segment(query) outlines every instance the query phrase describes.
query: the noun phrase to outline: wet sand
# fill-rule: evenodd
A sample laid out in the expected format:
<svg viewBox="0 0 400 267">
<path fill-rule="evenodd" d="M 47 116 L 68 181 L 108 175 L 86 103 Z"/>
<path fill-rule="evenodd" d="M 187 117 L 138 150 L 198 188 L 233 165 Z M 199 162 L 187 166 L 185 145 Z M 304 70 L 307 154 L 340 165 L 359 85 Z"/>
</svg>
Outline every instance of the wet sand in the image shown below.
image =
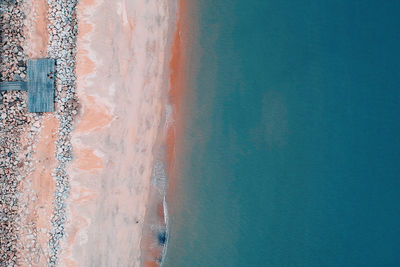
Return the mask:
<svg viewBox="0 0 400 267">
<path fill-rule="evenodd" d="M 168 89 L 168 36 L 174 14 L 167 0 L 134 2 L 124 0 L 112 1 L 85 0 L 80 2 L 78 9 L 79 27 L 77 69 L 77 90 L 81 107 L 72 137 L 74 159 L 68 170 L 70 176 L 71 192 L 68 202 L 68 220 L 66 224 L 67 239 L 62 246 L 63 252 L 60 259 L 60 266 L 141 266 L 140 244 L 148 199 L 154 161 L 154 151 L 163 117 L 166 93 Z"/>
<path fill-rule="evenodd" d="M 154 169 L 153 185 L 150 195 L 150 199 L 147 210 L 146 223 L 144 229 L 142 245 L 142 259 L 143 257 L 145 267 L 158 266 L 160 262 L 164 261 L 167 253 L 169 234 L 168 224 L 167 197 L 174 193 L 176 180 L 178 175 L 177 157 L 179 152 L 176 145 L 179 138 L 181 138 L 183 123 L 182 102 L 187 91 L 187 58 L 189 37 L 188 26 L 189 21 L 187 12 L 188 8 L 188 4 L 186 0 L 178 0 L 177 5 L 176 19 L 174 22 L 174 29 L 170 32 L 171 42 L 169 49 L 170 55 L 168 63 L 169 73 L 168 81 L 169 85 L 167 99 L 167 108 L 165 116 L 165 123 L 163 128 L 159 130 L 161 136 L 160 140 L 162 149 L 161 156 L 158 157 L 158 166 Z"/>
<path fill-rule="evenodd" d="M 173 42 L 171 46 L 171 59 L 169 63 L 170 73 L 170 88 L 168 97 L 172 112 L 172 118 L 169 124 L 166 140 L 167 148 L 166 157 L 167 161 L 168 191 L 166 197 L 167 201 L 171 206 L 172 217 L 174 214 L 174 210 L 181 210 L 185 204 L 177 201 L 174 197 L 177 192 L 185 189 L 178 189 L 177 186 L 180 186 L 181 172 L 182 167 L 180 158 L 184 156 L 185 145 L 184 142 L 185 139 L 183 135 L 186 130 L 187 125 L 186 120 L 192 118 L 196 114 L 191 114 L 193 110 L 191 106 L 194 100 L 193 91 L 192 89 L 194 80 L 193 78 L 196 73 L 195 66 L 198 66 L 199 55 L 193 53 L 193 49 L 198 46 L 196 38 L 198 29 L 196 13 L 197 3 L 186 0 L 179 0 L 178 17 L 176 23 L 176 30 L 173 36 Z M 196 49 L 196 53 L 200 52 Z"/>
<path fill-rule="evenodd" d="M 182 120 L 181 101 L 182 101 L 185 88 L 186 66 L 186 52 L 185 40 L 187 32 L 184 20 L 187 8 L 187 0 L 180 0 L 179 3 L 175 34 L 171 48 L 171 58 L 169 63 L 170 73 L 169 81 L 170 85 L 169 94 L 169 102 L 172 107 L 172 122 L 168 126 L 168 130 L 166 139 L 167 145 L 167 151 L 166 155 L 168 176 L 173 180 L 176 175 L 175 161 L 176 153 L 176 140 L 180 137 L 182 124 L 181 125 Z M 173 190 L 173 183 L 169 183 L 169 190 Z"/>
</svg>

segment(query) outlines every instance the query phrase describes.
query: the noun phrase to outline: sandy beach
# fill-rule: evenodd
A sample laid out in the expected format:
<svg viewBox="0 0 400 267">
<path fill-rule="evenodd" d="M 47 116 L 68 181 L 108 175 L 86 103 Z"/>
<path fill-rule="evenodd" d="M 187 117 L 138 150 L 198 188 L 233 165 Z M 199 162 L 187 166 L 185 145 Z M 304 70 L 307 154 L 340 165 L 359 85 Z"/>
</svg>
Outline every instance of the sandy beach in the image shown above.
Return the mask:
<svg viewBox="0 0 400 267">
<path fill-rule="evenodd" d="M 165 160 L 171 160 L 166 151 L 173 148 L 165 144 L 167 133 L 173 129 L 171 108 L 169 95 L 171 86 L 177 85 L 179 53 L 176 40 L 178 1 L 159 0 L 145 1 L 126 1 L 82 0 L 75 6 L 76 1 L 69 3 L 61 1 L 27 0 L 16 4 L 26 15 L 23 47 L 27 58 L 56 58 L 56 113 L 30 114 L 25 125 L 17 133 L 21 144 L 15 148 L 26 167 L 20 169 L 19 198 L 18 236 L 16 253 L 18 266 L 152 266 L 160 264 L 163 247 L 155 227 L 165 233 L 164 194 L 166 189 Z M 162 186 L 158 185 L 160 167 L 162 172 Z M 7 254 L 8 260 L 13 261 L 13 254 Z"/>
<path fill-rule="evenodd" d="M 68 220 L 66 228 L 69 235 L 64 245 L 60 264 L 67 266 L 141 266 L 140 244 L 149 193 L 154 161 L 153 155 L 166 103 L 165 98 L 168 91 L 168 72 L 166 68 L 169 56 L 167 52 L 168 34 L 173 23 L 174 11 L 166 1 L 133 1 L 119 0 L 110 5 L 110 1 L 81 1 L 78 7 L 78 18 L 79 24 L 77 70 L 77 91 L 81 105 L 81 109 L 72 136 L 74 159 L 68 170 L 71 178 L 71 193 L 67 203 L 68 209 Z"/>
</svg>

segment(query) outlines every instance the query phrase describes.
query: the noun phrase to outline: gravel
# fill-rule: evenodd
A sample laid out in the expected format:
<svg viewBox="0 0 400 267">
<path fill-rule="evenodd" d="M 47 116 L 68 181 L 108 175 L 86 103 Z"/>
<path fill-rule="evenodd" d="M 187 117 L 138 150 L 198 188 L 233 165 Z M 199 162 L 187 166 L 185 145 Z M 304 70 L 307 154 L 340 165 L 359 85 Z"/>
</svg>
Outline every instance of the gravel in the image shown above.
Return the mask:
<svg viewBox="0 0 400 267">
<path fill-rule="evenodd" d="M 55 266 L 57 262 L 60 251 L 60 242 L 66 235 L 64 227 L 66 220 L 66 206 L 65 202 L 68 196 L 70 188 L 69 178 L 66 172 L 66 166 L 72 159 L 72 147 L 70 137 L 73 119 L 77 113 L 78 103 L 76 92 L 75 62 L 76 50 L 76 38 L 78 31 L 76 11 L 77 0 L 71 0 L 67 1 L 59 0 L 48 0 L 49 8 L 49 38 L 50 42 L 48 52 L 49 57 L 56 59 L 56 84 L 61 85 L 56 87 L 56 100 L 57 104 L 56 117 L 60 120 L 59 131 L 59 138 L 56 142 L 56 157 L 58 164 L 53 174 L 56 183 L 56 187 L 54 205 L 54 210 L 52 220 L 52 229 L 50 233 L 49 248 L 49 266 Z"/>
<path fill-rule="evenodd" d="M 19 233 L 21 229 L 20 225 L 19 206 L 19 192 L 18 188 L 22 179 L 21 172 L 21 167 L 23 163 L 19 157 L 19 153 L 21 149 L 19 141 L 20 137 L 26 126 L 40 114 L 26 114 L 26 93 L 15 91 L 13 92 L 2 92 L 0 98 L 0 195 L 0 266 L 13 266 L 17 264 L 18 240 Z M 25 17 L 22 11 L 22 0 L 6 1 L 0 1 L 0 20 L 1 36 L 0 57 L 1 61 L 0 68 L 0 81 L 18 80 L 26 76 L 26 56 L 22 48 L 24 41 L 23 22 Z"/>
<path fill-rule="evenodd" d="M 37 229 L 33 222 L 29 225 L 21 225 L 21 212 L 25 204 L 20 200 L 21 194 L 21 182 L 29 172 L 33 170 L 32 158 L 38 134 L 40 133 L 43 114 L 27 112 L 26 92 L 15 91 L 1 92 L 0 99 L 0 266 L 14 266 L 18 264 L 18 251 L 23 246 L 19 241 L 19 236 L 22 232 L 31 234 L 27 237 L 32 243 L 29 248 L 29 252 L 36 253 L 39 249 L 35 246 Z M 58 162 L 53 174 L 56 184 L 54 195 L 54 209 L 51 222 L 51 228 L 48 246 L 48 265 L 53 267 L 57 264 L 61 250 L 60 244 L 66 235 L 64 225 L 67 219 L 66 214 L 66 202 L 70 189 L 69 178 L 66 172 L 67 165 L 72 159 L 72 148 L 70 137 L 73 122 L 78 110 L 78 102 L 76 94 L 75 60 L 77 28 L 76 7 L 78 0 L 47 0 L 49 8 L 48 16 L 49 22 L 49 40 L 47 57 L 56 59 L 56 93 L 56 117 L 60 122 L 58 132 L 59 137 L 56 142 L 55 157 Z M 0 42 L 0 77 L 1 81 L 26 80 L 26 67 L 27 57 L 24 51 L 25 38 L 24 33 L 24 23 L 26 19 L 23 6 L 23 0 L 0 0 L 0 27 L 1 31 Z M 27 132 L 27 147 L 22 148 L 20 140 L 23 134 Z"/>
</svg>

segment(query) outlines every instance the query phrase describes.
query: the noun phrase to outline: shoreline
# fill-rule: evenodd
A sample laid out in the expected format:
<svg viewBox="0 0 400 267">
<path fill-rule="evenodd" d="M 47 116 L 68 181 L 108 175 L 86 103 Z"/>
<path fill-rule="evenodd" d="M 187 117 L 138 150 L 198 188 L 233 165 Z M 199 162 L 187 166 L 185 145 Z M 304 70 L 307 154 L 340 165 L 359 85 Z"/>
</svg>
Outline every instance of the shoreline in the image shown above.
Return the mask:
<svg viewBox="0 0 400 267">
<path fill-rule="evenodd" d="M 182 171 L 185 166 L 183 165 L 186 149 L 185 136 L 189 122 L 193 117 L 191 105 L 193 105 L 194 97 L 194 80 L 198 65 L 200 48 L 198 49 L 197 39 L 198 33 L 198 16 L 197 12 L 198 4 L 192 1 L 184 0 L 178 0 L 179 4 L 176 25 L 176 30 L 173 36 L 173 43 L 171 47 L 171 59 L 169 63 L 170 73 L 170 89 L 168 96 L 169 105 L 171 106 L 171 117 L 166 136 L 166 156 L 167 168 L 168 186 L 165 198 L 168 220 L 168 235 L 174 235 L 175 240 L 177 232 L 176 229 L 180 227 L 179 212 L 185 209 L 186 203 L 182 202 L 182 196 L 179 194 L 186 194 L 183 185 L 183 176 Z M 163 263 L 168 261 L 168 256 L 167 249 L 169 240 L 168 236 Z M 197 49 L 195 54 L 194 49 Z"/>
<path fill-rule="evenodd" d="M 167 202 L 173 202 L 171 198 L 176 192 L 180 175 L 180 163 L 179 158 L 183 156 L 184 151 L 183 136 L 187 122 L 186 120 L 192 116 L 190 106 L 193 100 L 193 80 L 196 70 L 198 55 L 193 53 L 193 51 L 197 45 L 196 40 L 197 30 L 197 16 L 196 12 L 197 4 L 186 0 L 179 0 L 179 14 L 176 25 L 177 29 L 173 37 L 173 43 L 171 47 L 171 59 L 169 63 L 170 73 L 170 90 L 168 96 L 168 100 L 171 107 L 171 121 L 169 125 L 166 140 L 167 149 L 166 154 L 168 169 L 167 168 L 169 184 L 167 195 Z M 178 209 L 182 207 L 176 207 L 177 203 L 173 203 L 174 207 Z"/>
<path fill-rule="evenodd" d="M 143 258 L 145 259 L 144 266 L 148 267 L 157 266 L 163 266 L 167 256 L 168 244 L 170 236 L 170 223 L 174 223 L 172 217 L 172 222 L 170 222 L 169 206 L 172 205 L 171 210 L 183 208 L 172 199 L 176 191 L 177 182 L 181 179 L 180 174 L 179 158 L 182 152 L 181 141 L 185 125 L 185 119 L 188 114 L 186 109 L 187 103 L 183 103 L 190 95 L 187 87 L 191 85 L 191 76 L 194 70 L 188 69 L 188 55 L 192 56 L 191 51 L 195 33 L 189 30 L 195 30 L 196 23 L 191 21 L 189 17 L 193 19 L 195 16 L 194 12 L 195 4 L 189 6 L 188 0 L 177 0 L 176 15 L 173 30 L 171 33 L 171 42 L 169 48 L 168 73 L 168 86 L 167 101 L 165 107 L 165 122 L 162 129 L 160 129 L 161 142 L 158 161 L 153 174 L 153 185 L 151 193 L 149 206 L 147 210 L 148 222 L 144 232 L 144 246 L 147 251 Z"/>
</svg>

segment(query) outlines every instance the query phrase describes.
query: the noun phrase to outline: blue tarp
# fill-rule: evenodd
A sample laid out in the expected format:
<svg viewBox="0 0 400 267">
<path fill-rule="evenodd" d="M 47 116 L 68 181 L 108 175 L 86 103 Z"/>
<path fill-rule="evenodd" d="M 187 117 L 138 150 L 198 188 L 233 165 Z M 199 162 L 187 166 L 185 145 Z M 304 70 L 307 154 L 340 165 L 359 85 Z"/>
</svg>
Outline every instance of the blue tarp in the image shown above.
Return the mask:
<svg viewBox="0 0 400 267">
<path fill-rule="evenodd" d="M 21 81 L 3 82 L 0 83 L 0 91 L 21 90 L 28 91 L 28 112 L 53 112 L 54 110 L 55 75 L 55 59 L 32 59 L 28 61 L 28 82 Z"/>
<path fill-rule="evenodd" d="M 21 90 L 26 91 L 27 89 L 27 82 L 19 81 L 13 81 L 11 82 L 1 82 L 0 85 L 0 91 Z"/>
<path fill-rule="evenodd" d="M 55 60 L 53 59 L 36 59 L 34 60 L 28 60 L 28 102 L 28 112 L 54 112 L 54 98 Z"/>
</svg>

